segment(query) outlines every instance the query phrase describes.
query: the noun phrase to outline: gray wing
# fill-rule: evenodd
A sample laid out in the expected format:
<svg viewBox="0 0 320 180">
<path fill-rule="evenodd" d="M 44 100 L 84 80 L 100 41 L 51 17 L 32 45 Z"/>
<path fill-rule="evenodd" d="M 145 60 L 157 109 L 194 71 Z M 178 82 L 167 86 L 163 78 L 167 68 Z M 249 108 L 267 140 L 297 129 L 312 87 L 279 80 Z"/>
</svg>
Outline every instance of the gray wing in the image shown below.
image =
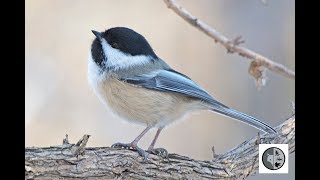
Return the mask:
<svg viewBox="0 0 320 180">
<path fill-rule="evenodd" d="M 213 105 L 217 105 L 219 106 L 226 107 L 226 106 L 212 98 L 205 90 L 200 87 L 195 83 L 188 77 L 176 71 L 172 70 L 158 70 L 144 75 L 140 75 L 128 78 L 121 79 L 128 83 L 140 86 L 146 88 L 166 92 L 174 92 L 198 99 Z"/>
</svg>

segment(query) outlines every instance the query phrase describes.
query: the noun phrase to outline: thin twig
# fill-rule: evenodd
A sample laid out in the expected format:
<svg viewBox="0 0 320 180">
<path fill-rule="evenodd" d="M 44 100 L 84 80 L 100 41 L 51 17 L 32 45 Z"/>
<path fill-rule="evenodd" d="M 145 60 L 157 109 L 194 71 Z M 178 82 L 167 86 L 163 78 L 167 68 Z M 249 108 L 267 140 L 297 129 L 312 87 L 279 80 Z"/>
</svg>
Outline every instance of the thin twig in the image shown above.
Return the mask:
<svg viewBox="0 0 320 180">
<path fill-rule="evenodd" d="M 65 145 L 70 144 L 68 138 L 68 134 L 64 135 L 67 137 L 63 139 L 63 145 Z"/>
<path fill-rule="evenodd" d="M 71 150 L 74 155 L 78 156 L 84 153 L 84 150 L 90 136 L 90 135 L 85 134 L 74 146 L 72 146 Z"/>
<path fill-rule="evenodd" d="M 241 43 L 234 43 L 235 41 L 228 38 L 216 30 L 194 16 L 184 8 L 177 4 L 175 0 L 164 0 L 167 6 L 171 9 L 177 14 L 193 26 L 203 32 L 207 35 L 215 40 L 215 42 L 218 42 L 224 46 L 229 52 L 233 52 L 237 53 L 241 56 L 249 59 L 258 62 L 259 65 L 269 69 L 270 70 L 281 75 L 291 79 L 295 79 L 295 72 L 291 70 L 283 65 L 275 62 L 251 50 L 238 45 Z M 256 80 L 259 80 L 259 75 L 252 74 Z M 258 74 L 263 74 L 262 72 L 258 72 Z M 256 70 L 252 72 L 257 72 Z M 249 70 L 249 72 L 253 70 Z"/>
</svg>

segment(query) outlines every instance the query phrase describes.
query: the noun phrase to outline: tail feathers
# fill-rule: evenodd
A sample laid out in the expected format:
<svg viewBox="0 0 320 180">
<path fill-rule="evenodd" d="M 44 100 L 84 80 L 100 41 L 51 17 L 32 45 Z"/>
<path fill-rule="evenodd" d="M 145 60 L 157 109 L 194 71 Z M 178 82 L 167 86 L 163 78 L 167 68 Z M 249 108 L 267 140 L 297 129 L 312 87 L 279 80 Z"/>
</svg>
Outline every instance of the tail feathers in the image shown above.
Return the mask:
<svg viewBox="0 0 320 180">
<path fill-rule="evenodd" d="M 277 132 L 272 128 L 272 127 L 261 121 L 248 115 L 238 111 L 228 108 L 221 107 L 221 108 L 217 109 L 219 108 L 210 109 L 213 111 L 240 121 L 252 126 L 258 129 L 268 133 L 273 134 Z"/>
</svg>

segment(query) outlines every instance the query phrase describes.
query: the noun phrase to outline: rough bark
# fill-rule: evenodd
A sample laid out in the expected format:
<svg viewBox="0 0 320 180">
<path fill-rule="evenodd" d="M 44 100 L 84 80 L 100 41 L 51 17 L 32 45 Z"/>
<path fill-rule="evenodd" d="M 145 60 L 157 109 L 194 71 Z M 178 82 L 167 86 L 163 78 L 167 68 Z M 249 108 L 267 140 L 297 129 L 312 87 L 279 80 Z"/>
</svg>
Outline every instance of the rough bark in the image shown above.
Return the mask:
<svg viewBox="0 0 320 180">
<path fill-rule="evenodd" d="M 226 179 L 233 179 L 244 178 L 255 173 L 258 168 L 258 143 L 281 143 L 289 144 L 289 153 L 295 152 L 295 116 L 293 115 L 275 129 L 279 132 L 275 135 L 263 134 L 248 140 L 231 150 L 223 154 L 217 155 L 213 154 L 213 159 L 208 161 L 203 161 L 192 159 L 192 158 L 176 154 L 169 154 L 167 158 L 163 158 L 155 155 L 149 155 L 148 160 L 144 161 L 135 151 L 122 149 L 117 149 L 106 147 L 88 147 L 79 155 L 74 155 L 75 150 L 75 146 L 69 145 L 46 147 L 29 147 L 25 149 L 25 179 L 73 179 L 77 178 L 84 179 L 112 179 L 116 178 L 125 179 L 205 179 L 209 178 Z"/>
</svg>

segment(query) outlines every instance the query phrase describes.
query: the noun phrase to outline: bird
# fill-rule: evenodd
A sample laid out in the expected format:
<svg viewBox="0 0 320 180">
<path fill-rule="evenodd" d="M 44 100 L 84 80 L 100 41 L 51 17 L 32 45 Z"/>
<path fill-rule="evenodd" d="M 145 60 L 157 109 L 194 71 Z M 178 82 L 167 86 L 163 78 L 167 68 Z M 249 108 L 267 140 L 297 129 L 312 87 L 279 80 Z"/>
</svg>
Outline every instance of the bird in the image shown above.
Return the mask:
<svg viewBox="0 0 320 180">
<path fill-rule="evenodd" d="M 173 69 L 162 59 L 156 54 L 144 36 L 129 28 L 125 27 L 113 27 L 103 31 L 91 30 L 95 37 L 91 45 L 88 60 L 88 80 L 91 88 L 103 104 L 115 114 L 127 121 L 142 125 L 146 127 L 131 143 L 115 143 L 110 147 L 118 147 L 132 149 L 136 150 L 145 160 L 149 153 L 168 153 L 164 148 L 154 148 L 155 144 L 162 130 L 168 125 L 181 118 L 191 112 L 201 110 L 206 110 L 223 115 L 250 125 L 260 130 L 274 135 L 276 132 L 272 127 L 262 121 L 251 116 L 231 108 L 221 103 L 193 81 L 186 75 Z M 139 147 L 138 143 L 143 136 L 152 128 L 157 128 L 156 133 L 150 145 L 146 151 Z"/>
</svg>

